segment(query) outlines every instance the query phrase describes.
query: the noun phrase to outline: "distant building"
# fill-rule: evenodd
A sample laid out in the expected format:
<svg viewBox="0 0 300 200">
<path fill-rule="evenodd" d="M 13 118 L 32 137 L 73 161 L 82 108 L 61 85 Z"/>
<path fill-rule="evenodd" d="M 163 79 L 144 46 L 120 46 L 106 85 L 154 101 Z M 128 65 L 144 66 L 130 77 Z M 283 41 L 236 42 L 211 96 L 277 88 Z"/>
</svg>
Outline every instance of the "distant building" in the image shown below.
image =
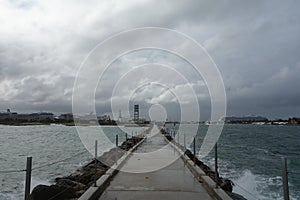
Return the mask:
<svg viewBox="0 0 300 200">
<path fill-rule="evenodd" d="M 62 114 L 58 117 L 60 118 L 58 119 L 65 120 L 69 121 L 74 119 L 73 114 L 71 113 L 64 113 L 66 114 Z"/>
<path fill-rule="evenodd" d="M 288 120 L 288 124 L 295 125 L 300 124 L 300 118 L 292 117 L 294 118 L 289 118 Z"/>
<path fill-rule="evenodd" d="M 103 115 L 101 116 L 97 116 L 97 119 L 100 121 L 110 121 L 111 119 L 109 115 Z"/>
<path fill-rule="evenodd" d="M 14 120 L 29 121 L 33 121 L 50 120 L 54 120 L 54 114 L 52 113 L 47 113 L 43 112 L 39 113 L 21 114 L 19 114 L 16 112 L 11 112 L 8 108 L 6 113 L 0 113 L 0 120 Z"/>
<path fill-rule="evenodd" d="M 0 113 L 0 120 L 11 120 L 12 118 L 12 114 L 18 114 L 16 113 L 11 113 L 9 108 L 8 110 L 7 108 L 7 112 L 5 113 Z"/>
<path fill-rule="evenodd" d="M 13 112 L 9 115 L 11 116 L 11 120 L 16 120 L 18 116 L 18 113 L 17 112 Z"/>
<path fill-rule="evenodd" d="M 121 110 L 119 110 L 119 114 L 118 121 L 120 122 L 124 121 L 122 119 L 122 114 Z"/>
<path fill-rule="evenodd" d="M 0 113 L 0 120 L 9 120 L 11 118 L 9 113 Z"/>
<path fill-rule="evenodd" d="M 134 105 L 134 121 L 135 123 L 139 123 L 139 105 Z"/>
<path fill-rule="evenodd" d="M 149 121 L 144 118 L 139 118 L 138 121 L 133 121 L 137 124 L 148 124 L 151 122 Z"/>
<path fill-rule="evenodd" d="M 43 112 L 41 113 L 37 113 L 39 117 L 39 120 L 54 120 L 54 114 L 52 113 Z"/>
<path fill-rule="evenodd" d="M 39 114 L 37 113 L 32 113 L 30 114 L 17 114 L 16 119 L 14 120 L 18 120 L 31 121 L 39 121 Z"/>
</svg>

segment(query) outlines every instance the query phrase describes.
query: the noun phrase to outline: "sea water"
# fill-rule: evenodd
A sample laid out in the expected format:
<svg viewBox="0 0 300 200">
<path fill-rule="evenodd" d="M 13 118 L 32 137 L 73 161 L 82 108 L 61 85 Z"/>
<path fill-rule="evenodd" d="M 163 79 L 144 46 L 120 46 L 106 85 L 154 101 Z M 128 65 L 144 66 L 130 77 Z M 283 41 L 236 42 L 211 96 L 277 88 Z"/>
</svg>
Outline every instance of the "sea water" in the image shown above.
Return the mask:
<svg viewBox="0 0 300 200">
<path fill-rule="evenodd" d="M 75 127 L 59 125 L 27 126 L 6 126 L 0 125 L 0 200 L 13 200 L 24 199 L 25 172 L 8 172 L 12 170 L 24 170 L 26 167 L 26 160 L 28 156 L 32 156 L 32 179 L 31 190 L 38 184 L 44 184 L 48 185 L 52 183 L 55 178 L 68 175 L 73 172 L 81 166 L 88 162 L 93 158 L 92 151 L 88 152 L 83 144 Z M 125 140 L 125 131 L 129 137 L 140 133 L 146 128 L 138 127 L 123 127 L 119 128 L 115 126 L 102 126 L 101 128 L 105 134 L 98 134 L 99 127 L 88 126 L 82 127 L 88 135 L 98 135 L 98 155 L 100 155 L 114 146 L 116 135 L 118 135 L 119 144 Z M 108 139 L 112 142 L 102 143 Z"/>
<path fill-rule="evenodd" d="M 282 126 L 256 125 L 226 124 L 218 141 L 218 158 L 219 172 L 222 177 L 231 179 L 235 184 L 233 191 L 241 195 L 250 200 L 262 199 L 264 200 L 283 199 L 282 172 L 281 157 L 287 157 L 288 161 L 288 171 L 296 171 L 300 172 L 300 126 Z M 290 174 L 288 175 L 289 181 L 290 199 L 300 199 L 300 174 Z M 180 127 L 181 132 L 179 136 L 179 142 L 183 145 L 183 135 L 186 134 L 186 141 L 191 132 L 197 125 L 187 124 Z M 201 159 L 214 170 L 214 151 L 212 150 L 210 154 Z M 200 125 L 196 136 L 203 139 L 209 126 L 206 125 Z M 171 130 L 178 130 L 179 125 L 169 124 L 167 127 Z M 197 140 L 196 147 L 198 153 L 202 144 L 201 140 Z M 192 144 L 187 147 L 193 150 Z"/>
<path fill-rule="evenodd" d="M 225 125 L 218 143 L 218 155 L 219 171 L 221 176 L 231 179 L 234 183 L 234 192 L 242 195 L 250 200 L 259 199 L 283 199 L 283 194 L 281 172 L 281 157 L 285 155 L 288 159 L 288 171 L 300 171 L 300 126 L 274 126 L 242 125 Z M 58 125 L 51 125 L 49 126 L 0 126 L 0 200 L 13 200 L 24 199 L 24 186 L 25 172 L 2 173 L 7 170 L 21 170 L 26 168 L 26 156 L 32 156 L 33 160 L 32 183 L 32 188 L 38 184 L 51 184 L 56 177 L 68 175 L 92 159 L 93 155 L 87 151 L 80 139 L 75 127 L 62 126 Z M 300 199 L 300 174 L 289 174 L 289 182 L 291 199 Z M 102 128 L 113 145 L 115 136 L 119 134 L 119 143 L 125 140 L 125 136 L 124 131 L 115 126 L 104 126 Z M 188 125 L 180 125 L 182 133 L 179 133 L 179 142 L 183 144 L 183 131 L 187 136 L 196 129 L 197 125 L 186 124 Z M 213 150 L 208 156 L 202 159 L 207 164 L 213 169 L 214 165 Z M 144 128 L 122 127 L 129 135 L 141 132 Z M 204 137 L 208 126 L 204 125 L 200 125 L 196 136 Z M 99 147 L 99 153 L 107 150 L 111 147 L 98 141 Z M 85 127 L 86 131 L 92 134 L 99 130 L 95 127 Z M 178 130 L 178 125 L 167 125 L 171 129 Z M 196 150 L 199 151 L 202 142 L 196 142 Z"/>
</svg>

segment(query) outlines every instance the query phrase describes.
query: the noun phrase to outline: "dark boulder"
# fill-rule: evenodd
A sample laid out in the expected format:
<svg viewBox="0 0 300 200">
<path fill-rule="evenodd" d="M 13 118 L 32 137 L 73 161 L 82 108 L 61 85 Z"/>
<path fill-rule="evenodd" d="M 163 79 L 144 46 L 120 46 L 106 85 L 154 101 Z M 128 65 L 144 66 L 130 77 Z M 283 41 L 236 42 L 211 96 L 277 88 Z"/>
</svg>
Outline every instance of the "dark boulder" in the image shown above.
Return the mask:
<svg viewBox="0 0 300 200">
<path fill-rule="evenodd" d="M 67 178 L 57 178 L 56 180 L 56 184 L 57 186 L 70 187 L 74 188 L 75 190 L 79 190 L 78 191 L 87 189 L 86 185 L 76 181 L 71 180 Z"/>
<path fill-rule="evenodd" d="M 230 192 L 232 192 L 233 188 L 233 182 L 231 180 L 227 179 L 225 179 L 220 185 L 223 190 Z"/>
<path fill-rule="evenodd" d="M 74 188 L 70 187 L 54 185 L 49 186 L 45 185 L 37 185 L 33 190 L 30 196 L 30 199 L 33 200 L 51 200 L 49 199 L 56 200 L 63 200 L 72 198 L 76 198 L 76 191 Z"/>
</svg>

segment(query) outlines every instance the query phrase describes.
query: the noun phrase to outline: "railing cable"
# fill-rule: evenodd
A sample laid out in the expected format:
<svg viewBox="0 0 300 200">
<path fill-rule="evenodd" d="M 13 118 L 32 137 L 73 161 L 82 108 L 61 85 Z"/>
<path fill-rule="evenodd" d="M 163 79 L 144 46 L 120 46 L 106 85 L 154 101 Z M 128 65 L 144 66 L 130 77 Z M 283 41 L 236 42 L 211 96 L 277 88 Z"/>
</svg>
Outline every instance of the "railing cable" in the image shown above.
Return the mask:
<svg viewBox="0 0 300 200">
<path fill-rule="evenodd" d="M 86 153 L 86 149 L 85 151 L 80 152 L 70 157 L 60 160 L 47 164 L 39 166 L 32 168 L 32 171 L 35 170 L 50 166 L 54 165 L 55 164 L 63 162 L 71 159 L 75 157 L 83 154 Z"/>
<path fill-rule="evenodd" d="M 23 169 L 21 170 L 0 170 L 0 173 L 4 174 L 7 173 L 15 173 L 24 172 L 27 170 Z"/>
</svg>

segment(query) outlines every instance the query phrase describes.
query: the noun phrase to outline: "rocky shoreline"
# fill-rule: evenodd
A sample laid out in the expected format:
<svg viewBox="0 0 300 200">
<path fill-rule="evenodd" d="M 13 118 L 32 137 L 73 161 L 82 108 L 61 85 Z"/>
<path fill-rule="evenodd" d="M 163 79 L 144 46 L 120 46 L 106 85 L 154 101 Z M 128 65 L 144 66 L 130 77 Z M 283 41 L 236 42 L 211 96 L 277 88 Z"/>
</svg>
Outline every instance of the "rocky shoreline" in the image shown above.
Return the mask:
<svg viewBox="0 0 300 200">
<path fill-rule="evenodd" d="M 140 137 L 132 137 L 123 142 L 117 149 L 113 148 L 106 152 L 101 156 L 95 160 L 94 159 L 73 173 L 67 176 L 55 178 L 55 183 L 49 186 L 47 185 L 39 185 L 34 188 L 30 196 L 30 200 L 43 200 L 47 199 L 64 200 L 78 199 L 88 188 L 94 184 L 95 180 L 99 179 L 114 163 L 116 158 L 121 158 L 125 152 L 125 150 L 127 151 L 144 138 Z"/>
</svg>

